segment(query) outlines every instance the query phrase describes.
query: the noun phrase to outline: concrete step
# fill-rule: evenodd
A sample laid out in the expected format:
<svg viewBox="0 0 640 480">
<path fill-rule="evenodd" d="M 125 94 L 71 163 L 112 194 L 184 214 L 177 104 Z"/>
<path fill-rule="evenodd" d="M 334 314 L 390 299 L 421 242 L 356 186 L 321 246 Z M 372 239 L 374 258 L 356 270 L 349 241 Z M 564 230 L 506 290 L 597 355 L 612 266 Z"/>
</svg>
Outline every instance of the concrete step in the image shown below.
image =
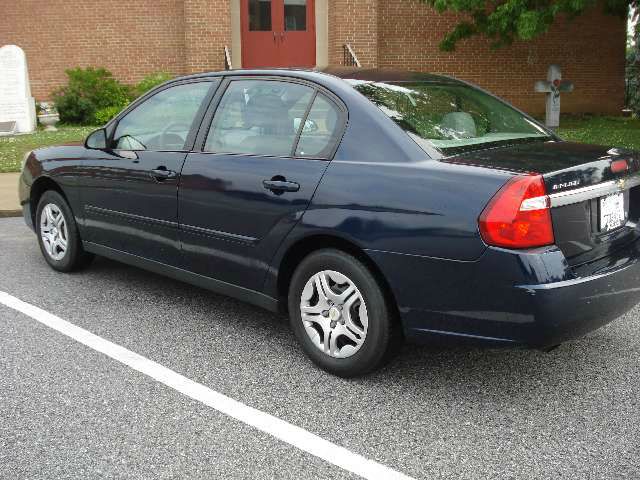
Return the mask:
<svg viewBox="0 0 640 480">
<path fill-rule="evenodd" d="M 19 173 L 0 173 L 0 217 L 15 216 L 21 216 L 21 210 L 18 197 L 18 185 Z"/>
</svg>

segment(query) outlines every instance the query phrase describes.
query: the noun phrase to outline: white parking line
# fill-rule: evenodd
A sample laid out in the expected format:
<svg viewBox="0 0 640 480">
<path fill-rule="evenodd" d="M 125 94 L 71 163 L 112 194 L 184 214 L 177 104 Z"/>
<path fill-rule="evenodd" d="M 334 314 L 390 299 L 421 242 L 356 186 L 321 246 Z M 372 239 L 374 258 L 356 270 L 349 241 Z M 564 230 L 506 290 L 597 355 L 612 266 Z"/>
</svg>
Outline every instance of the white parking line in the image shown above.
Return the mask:
<svg viewBox="0 0 640 480">
<path fill-rule="evenodd" d="M 392 480 L 396 479 L 412 480 L 410 477 L 330 442 L 301 428 L 221 394 L 149 359 L 111 342 L 54 315 L 4 292 L 0 291 L 0 303 L 26 315 L 43 324 L 71 338 L 128 366 L 133 369 L 150 377 L 181 393 L 237 420 L 251 426 L 299 449 L 355 474 L 368 479 Z"/>
</svg>

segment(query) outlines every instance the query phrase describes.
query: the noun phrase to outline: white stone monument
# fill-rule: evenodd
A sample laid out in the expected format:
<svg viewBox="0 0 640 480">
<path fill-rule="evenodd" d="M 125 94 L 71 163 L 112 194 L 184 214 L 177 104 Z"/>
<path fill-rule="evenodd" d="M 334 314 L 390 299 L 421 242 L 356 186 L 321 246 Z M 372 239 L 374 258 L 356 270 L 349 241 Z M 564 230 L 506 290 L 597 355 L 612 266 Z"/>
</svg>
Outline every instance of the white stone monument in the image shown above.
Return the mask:
<svg viewBox="0 0 640 480">
<path fill-rule="evenodd" d="M 20 47 L 13 45 L 7 45 L 0 48 L 0 121 L 4 124 L 15 122 L 14 133 L 25 133 L 34 131 L 36 127 L 36 121 L 35 102 L 31 94 L 25 54 Z"/>
<path fill-rule="evenodd" d="M 535 92 L 546 93 L 546 110 L 545 125 L 549 128 L 554 130 L 559 127 L 560 109 L 560 92 L 572 92 L 574 87 L 572 82 L 568 81 L 563 81 L 559 65 L 549 65 L 547 76 L 547 81 L 537 81 L 534 86 Z"/>
</svg>

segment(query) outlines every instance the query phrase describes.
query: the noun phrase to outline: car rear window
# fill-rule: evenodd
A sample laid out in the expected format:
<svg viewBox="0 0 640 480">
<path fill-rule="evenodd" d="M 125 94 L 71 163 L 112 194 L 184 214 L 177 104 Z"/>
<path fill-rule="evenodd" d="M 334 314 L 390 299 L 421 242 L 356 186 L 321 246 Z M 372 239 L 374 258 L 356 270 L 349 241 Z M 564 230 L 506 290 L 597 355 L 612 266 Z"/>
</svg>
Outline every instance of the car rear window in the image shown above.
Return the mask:
<svg viewBox="0 0 640 480">
<path fill-rule="evenodd" d="M 419 144 L 427 149 L 435 148 L 446 154 L 453 154 L 507 144 L 546 140 L 550 138 L 545 129 L 512 107 L 496 98 L 480 90 L 467 85 L 458 83 L 414 82 L 378 82 L 355 80 L 348 80 L 356 89 L 376 105 Z"/>
</svg>

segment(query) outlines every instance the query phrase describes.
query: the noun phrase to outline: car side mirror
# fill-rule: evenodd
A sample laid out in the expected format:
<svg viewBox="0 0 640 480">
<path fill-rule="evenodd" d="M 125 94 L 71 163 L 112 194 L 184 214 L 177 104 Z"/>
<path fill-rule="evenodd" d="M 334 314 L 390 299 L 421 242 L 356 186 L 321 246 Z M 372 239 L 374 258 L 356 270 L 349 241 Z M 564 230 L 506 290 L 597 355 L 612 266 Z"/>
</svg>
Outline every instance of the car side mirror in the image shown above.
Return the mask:
<svg viewBox="0 0 640 480">
<path fill-rule="evenodd" d="M 106 131 L 103 127 L 89 134 L 85 141 L 85 148 L 89 149 L 93 149 L 102 150 L 107 148 L 107 138 Z"/>
</svg>

